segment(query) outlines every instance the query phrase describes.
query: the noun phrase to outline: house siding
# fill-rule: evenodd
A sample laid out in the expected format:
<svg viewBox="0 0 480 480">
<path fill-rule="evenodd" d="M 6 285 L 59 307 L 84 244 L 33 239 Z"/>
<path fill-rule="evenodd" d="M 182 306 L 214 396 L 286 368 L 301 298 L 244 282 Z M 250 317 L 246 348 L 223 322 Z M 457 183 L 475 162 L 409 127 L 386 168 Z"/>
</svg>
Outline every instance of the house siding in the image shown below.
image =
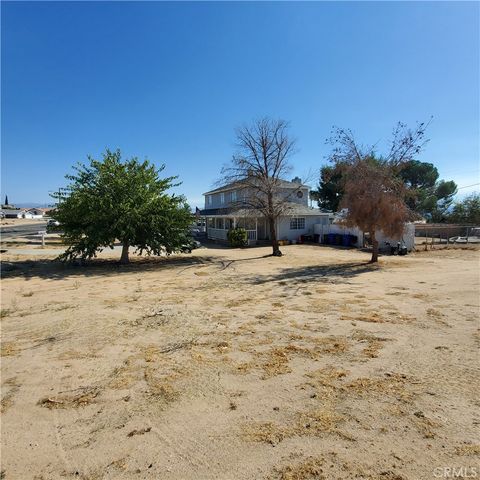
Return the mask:
<svg viewBox="0 0 480 480">
<path fill-rule="evenodd" d="M 296 229 L 294 230 L 290 229 L 290 220 L 292 217 L 288 216 L 282 217 L 278 219 L 277 226 L 277 236 L 279 240 L 297 240 L 301 235 L 314 234 L 314 225 L 322 223 L 322 218 L 325 218 L 328 223 L 328 216 L 319 216 L 313 215 L 311 216 L 299 216 L 299 218 L 305 218 L 305 229 Z"/>
<path fill-rule="evenodd" d="M 234 205 L 238 205 L 246 195 L 248 198 L 248 190 L 244 188 L 239 188 L 235 189 L 231 189 L 220 192 L 205 195 L 205 209 L 224 208 Z M 302 198 L 299 198 L 296 194 L 294 188 L 279 188 L 277 195 L 286 199 L 287 201 L 301 205 L 308 206 L 309 189 L 303 186 L 300 190 L 303 194 Z M 232 194 L 235 190 L 237 198 L 232 203 Z M 222 204 L 222 193 L 224 196 L 224 201 Z M 211 197 L 211 203 L 209 203 L 209 197 Z"/>
</svg>

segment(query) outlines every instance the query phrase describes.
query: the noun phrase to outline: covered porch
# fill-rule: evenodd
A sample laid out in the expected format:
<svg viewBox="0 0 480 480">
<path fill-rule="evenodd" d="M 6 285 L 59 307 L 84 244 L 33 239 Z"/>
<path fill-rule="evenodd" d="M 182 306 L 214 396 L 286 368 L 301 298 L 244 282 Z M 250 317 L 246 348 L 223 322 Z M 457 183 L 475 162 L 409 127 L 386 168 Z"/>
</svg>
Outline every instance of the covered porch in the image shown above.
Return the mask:
<svg viewBox="0 0 480 480">
<path fill-rule="evenodd" d="M 244 228 L 247 233 L 247 237 L 249 245 L 254 245 L 259 240 L 266 240 L 267 236 L 266 223 L 264 217 L 251 217 L 218 216 L 207 217 L 206 225 L 207 233 L 207 238 L 215 240 L 228 242 L 227 234 L 230 229 L 239 228 Z"/>
</svg>

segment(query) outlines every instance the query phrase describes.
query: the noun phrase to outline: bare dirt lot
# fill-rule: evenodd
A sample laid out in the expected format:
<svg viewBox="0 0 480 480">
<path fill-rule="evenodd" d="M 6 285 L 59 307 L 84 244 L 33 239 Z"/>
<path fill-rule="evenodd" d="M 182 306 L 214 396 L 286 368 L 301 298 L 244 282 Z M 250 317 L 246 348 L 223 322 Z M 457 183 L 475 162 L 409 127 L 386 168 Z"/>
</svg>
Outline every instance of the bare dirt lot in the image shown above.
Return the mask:
<svg viewBox="0 0 480 480">
<path fill-rule="evenodd" d="M 203 249 L 166 259 L 137 259 L 124 268 L 106 260 L 89 267 L 63 267 L 50 261 L 7 255 L 2 290 L 2 478 L 9 479 L 285 479 L 381 479 L 385 480 L 446 478 L 443 468 L 461 468 L 465 479 L 479 464 L 478 372 L 479 324 L 479 250 L 449 250 L 383 258 L 378 266 L 368 265 L 368 253 L 313 246 L 288 246 L 282 259 L 269 257 L 270 249 Z"/>
</svg>

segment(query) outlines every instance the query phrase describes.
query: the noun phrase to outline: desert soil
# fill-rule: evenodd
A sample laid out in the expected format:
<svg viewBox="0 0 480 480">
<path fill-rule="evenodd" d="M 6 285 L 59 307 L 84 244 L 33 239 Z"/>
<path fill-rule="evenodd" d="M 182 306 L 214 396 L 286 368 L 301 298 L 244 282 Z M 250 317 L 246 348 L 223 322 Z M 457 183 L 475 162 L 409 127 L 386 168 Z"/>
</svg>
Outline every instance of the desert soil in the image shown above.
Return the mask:
<svg viewBox="0 0 480 480">
<path fill-rule="evenodd" d="M 369 265 L 367 252 L 298 245 L 283 247 L 284 258 L 269 258 L 269 248 L 235 249 L 209 248 L 164 259 L 134 259 L 130 266 L 120 267 L 106 258 L 86 267 L 64 267 L 52 261 L 18 255 L 4 255 L 5 268 L 2 284 L 2 381 L 2 478 L 8 479 L 224 479 L 381 479 L 385 480 L 446 478 L 443 468 L 462 468 L 464 478 L 479 467 L 478 369 L 479 327 L 479 250 L 448 250 L 418 253 L 404 257 L 384 257 L 378 266 Z"/>
</svg>

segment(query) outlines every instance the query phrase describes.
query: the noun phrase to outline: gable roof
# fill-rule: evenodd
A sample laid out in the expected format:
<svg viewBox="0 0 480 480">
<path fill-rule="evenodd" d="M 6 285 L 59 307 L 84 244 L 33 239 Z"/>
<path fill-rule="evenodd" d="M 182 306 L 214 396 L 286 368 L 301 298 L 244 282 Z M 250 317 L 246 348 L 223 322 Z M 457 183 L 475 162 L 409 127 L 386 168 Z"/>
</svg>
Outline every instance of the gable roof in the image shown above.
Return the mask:
<svg viewBox="0 0 480 480">
<path fill-rule="evenodd" d="M 263 214 L 259 211 L 249 207 L 237 206 L 239 207 L 227 207 L 206 209 L 200 210 L 200 216 L 231 216 L 240 217 L 252 215 L 262 216 Z M 287 202 L 285 205 L 285 211 L 283 216 L 324 216 L 333 217 L 332 212 L 326 212 L 318 208 L 310 207 L 292 202 Z"/>
<path fill-rule="evenodd" d="M 245 180 L 239 180 L 206 192 L 202 195 L 208 195 L 222 192 L 231 190 L 236 188 L 240 188 L 244 186 Z M 278 179 L 278 187 L 287 188 L 305 188 L 310 189 L 307 185 L 302 184 L 281 179 Z"/>
</svg>

